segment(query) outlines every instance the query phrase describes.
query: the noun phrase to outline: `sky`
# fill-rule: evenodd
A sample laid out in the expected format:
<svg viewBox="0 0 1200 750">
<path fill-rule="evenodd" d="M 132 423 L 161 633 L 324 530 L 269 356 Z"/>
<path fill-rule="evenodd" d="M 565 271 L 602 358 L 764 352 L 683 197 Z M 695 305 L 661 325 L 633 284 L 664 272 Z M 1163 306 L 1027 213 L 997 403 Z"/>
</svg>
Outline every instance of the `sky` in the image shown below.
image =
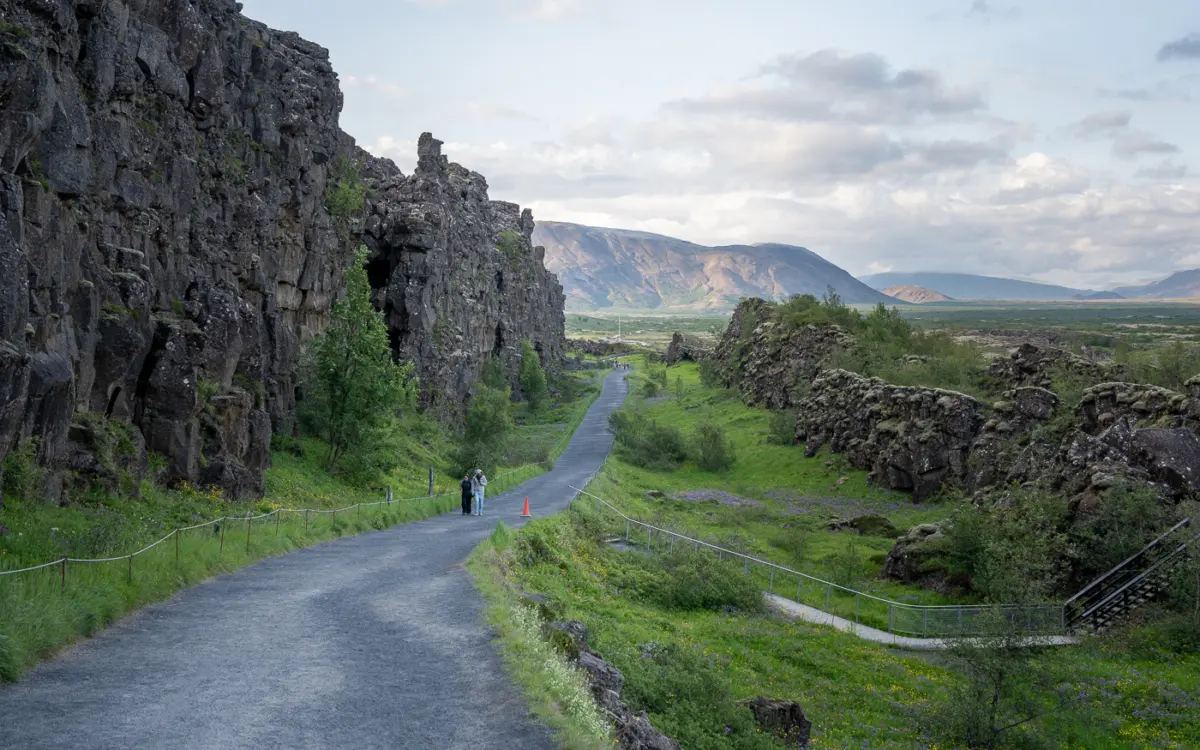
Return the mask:
<svg viewBox="0 0 1200 750">
<path fill-rule="evenodd" d="M 406 174 L 414 168 L 417 137 L 426 130 L 445 143 L 444 154 L 487 177 L 491 198 L 521 203 L 541 219 L 655 232 L 709 245 L 779 242 L 804 246 L 858 275 L 891 270 L 984 273 L 1092 288 L 1154 280 L 1200 264 L 1200 3 L 1174 0 L 822 0 L 244 0 L 244 14 L 278 29 L 292 30 L 328 48 L 346 98 L 340 125 L 371 153 L 392 158 Z"/>
</svg>

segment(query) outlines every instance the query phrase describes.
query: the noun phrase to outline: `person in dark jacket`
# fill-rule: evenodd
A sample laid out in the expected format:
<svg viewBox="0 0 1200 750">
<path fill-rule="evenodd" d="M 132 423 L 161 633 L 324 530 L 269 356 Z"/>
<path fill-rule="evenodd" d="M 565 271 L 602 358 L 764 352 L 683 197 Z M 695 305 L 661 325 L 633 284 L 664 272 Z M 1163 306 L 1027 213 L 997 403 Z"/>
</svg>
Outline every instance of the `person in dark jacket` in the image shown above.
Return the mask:
<svg viewBox="0 0 1200 750">
<path fill-rule="evenodd" d="M 470 515 L 472 510 L 473 488 L 472 482 L 469 476 L 465 474 L 460 484 L 461 492 L 462 514 L 466 515 Z"/>
</svg>

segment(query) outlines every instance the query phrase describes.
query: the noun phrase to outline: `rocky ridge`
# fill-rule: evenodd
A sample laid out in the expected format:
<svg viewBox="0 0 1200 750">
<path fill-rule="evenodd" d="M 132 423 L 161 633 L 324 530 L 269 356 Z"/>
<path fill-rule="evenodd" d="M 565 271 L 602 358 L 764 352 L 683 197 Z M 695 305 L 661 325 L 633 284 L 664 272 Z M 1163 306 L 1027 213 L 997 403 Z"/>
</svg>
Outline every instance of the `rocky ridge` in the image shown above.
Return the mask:
<svg viewBox="0 0 1200 750">
<path fill-rule="evenodd" d="M 964 394 L 937 389 L 897 386 L 842 370 L 825 370 L 813 380 L 808 394 L 797 405 L 796 440 L 805 444 L 805 454 L 811 457 L 827 444 L 832 452 L 845 454 L 853 466 L 870 470 L 870 480 L 892 489 L 911 491 L 916 502 L 936 494 L 949 479 L 965 482 L 968 472 L 968 453 L 985 420 L 986 405 Z"/>
<path fill-rule="evenodd" d="M 996 402 L 987 404 L 966 395 L 934 388 L 898 386 L 828 366 L 828 352 L 855 342 L 843 332 L 815 336 L 810 325 L 782 337 L 771 317 L 771 305 L 761 300 L 744 300 L 713 353 L 730 386 L 737 387 L 746 403 L 797 410 L 795 436 L 810 457 L 826 445 L 881 486 L 910 492 L 918 502 L 950 486 L 971 493 L 977 503 L 1003 502 L 1008 487 L 1014 484 L 1038 488 L 1063 497 L 1072 520 L 1082 519 L 1102 502 L 1107 490 L 1121 485 L 1151 489 L 1165 504 L 1200 494 L 1200 376 L 1188 381 L 1183 393 L 1145 384 L 1106 379 L 1125 374 L 1119 367 L 1086 359 L 1062 350 L 1025 343 L 990 367 L 988 375 L 1004 389 Z M 929 566 L 925 550 L 940 537 L 938 525 L 925 525 L 901 537 L 885 565 L 885 575 L 945 590 L 957 584 Z M 1096 384 L 1086 389 L 1078 403 L 1065 403 L 1048 386 L 1057 370 Z"/>
<path fill-rule="evenodd" d="M 373 250 L 371 277 L 398 356 L 417 361 L 426 403 L 444 414 L 456 412 L 487 357 L 498 352 L 515 374 L 514 347 L 531 338 L 552 367 L 562 350 L 562 292 L 531 244 L 532 218 L 514 205 L 488 201 L 484 178 L 447 162 L 430 136 L 423 137 L 421 163 L 412 177 L 362 152 L 337 125 L 343 99 L 325 50 L 291 33 L 274 31 L 243 16 L 233 0 L 154 3 L 17 1 L 6 5 L 0 19 L 0 460 L 18 444 L 36 440 L 38 461 L 50 469 L 44 495 L 54 500 L 94 482 L 138 478 L 150 450 L 165 456 L 169 479 L 219 487 L 232 497 L 260 495 L 272 432 L 290 429 L 295 410 L 301 342 L 323 329 L 354 247 L 364 240 Z M 369 192 L 369 215 L 327 200 L 339 187 Z M 367 184 L 353 184 L 365 168 Z"/>
</svg>

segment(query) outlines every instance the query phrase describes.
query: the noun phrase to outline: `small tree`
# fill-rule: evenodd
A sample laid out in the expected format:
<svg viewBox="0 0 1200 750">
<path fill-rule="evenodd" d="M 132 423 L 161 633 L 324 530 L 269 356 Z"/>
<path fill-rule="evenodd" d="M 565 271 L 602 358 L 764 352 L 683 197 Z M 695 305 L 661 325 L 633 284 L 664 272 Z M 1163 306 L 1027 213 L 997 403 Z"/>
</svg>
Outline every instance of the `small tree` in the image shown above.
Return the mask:
<svg viewBox="0 0 1200 750">
<path fill-rule="evenodd" d="M 726 439 L 723 429 L 714 423 L 710 422 L 703 422 L 697 426 L 695 436 L 696 463 L 708 471 L 723 471 L 731 467 L 736 461 L 735 449 L 732 441 Z"/>
<path fill-rule="evenodd" d="M 509 431 L 512 425 L 511 406 L 511 392 L 509 388 L 495 389 L 480 383 L 471 401 L 466 417 L 462 439 L 455 458 L 465 472 L 479 467 L 490 473 L 494 470 L 505 450 Z"/>
<path fill-rule="evenodd" d="M 492 355 L 485 364 L 482 376 L 482 380 L 489 388 L 498 389 L 502 389 L 509 386 L 508 376 L 502 360 L 496 355 Z"/>
<path fill-rule="evenodd" d="M 677 376 L 675 380 L 674 387 L 676 400 L 681 402 L 683 400 L 685 393 L 684 385 L 681 376 Z"/>
<path fill-rule="evenodd" d="M 529 341 L 523 341 L 522 346 L 522 355 L 519 374 L 519 380 L 527 402 L 531 411 L 535 413 L 539 412 L 546 404 L 548 393 L 546 376 L 542 367 L 539 354 Z"/>
<path fill-rule="evenodd" d="M 329 445 L 325 460 L 326 467 L 332 469 L 346 453 L 369 443 L 407 408 L 415 404 L 416 384 L 411 363 L 397 363 L 393 361 L 386 327 L 382 315 L 373 308 L 370 299 L 370 288 L 365 269 L 367 250 L 362 246 L 345 274 L 346 297 L 333 305 L 329 326 L 313 346 L 312 388 L 314 400 L 319 407 L 323 433 Z"/>
</svg>

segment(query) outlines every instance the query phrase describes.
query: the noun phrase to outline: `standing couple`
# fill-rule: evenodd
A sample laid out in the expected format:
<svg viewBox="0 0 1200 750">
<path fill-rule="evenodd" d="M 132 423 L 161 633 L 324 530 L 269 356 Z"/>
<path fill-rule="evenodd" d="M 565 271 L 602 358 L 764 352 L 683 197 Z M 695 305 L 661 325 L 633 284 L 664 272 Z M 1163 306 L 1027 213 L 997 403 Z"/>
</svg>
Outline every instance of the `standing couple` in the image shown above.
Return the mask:
<svg viewBox="0 0 1200 750">
<path fill-rule="evenodd" d="M 460 484 L 461 490 L 462 512 L 463 516 L 469 514 L 478 516 L 482 515 L 485 491 L 488 481 L 481 468 L 477 469 L 474 477 L 464 476 Z M 474 500 L 474 511 L 472 511 L 472 500 Z"/>
</svg>

